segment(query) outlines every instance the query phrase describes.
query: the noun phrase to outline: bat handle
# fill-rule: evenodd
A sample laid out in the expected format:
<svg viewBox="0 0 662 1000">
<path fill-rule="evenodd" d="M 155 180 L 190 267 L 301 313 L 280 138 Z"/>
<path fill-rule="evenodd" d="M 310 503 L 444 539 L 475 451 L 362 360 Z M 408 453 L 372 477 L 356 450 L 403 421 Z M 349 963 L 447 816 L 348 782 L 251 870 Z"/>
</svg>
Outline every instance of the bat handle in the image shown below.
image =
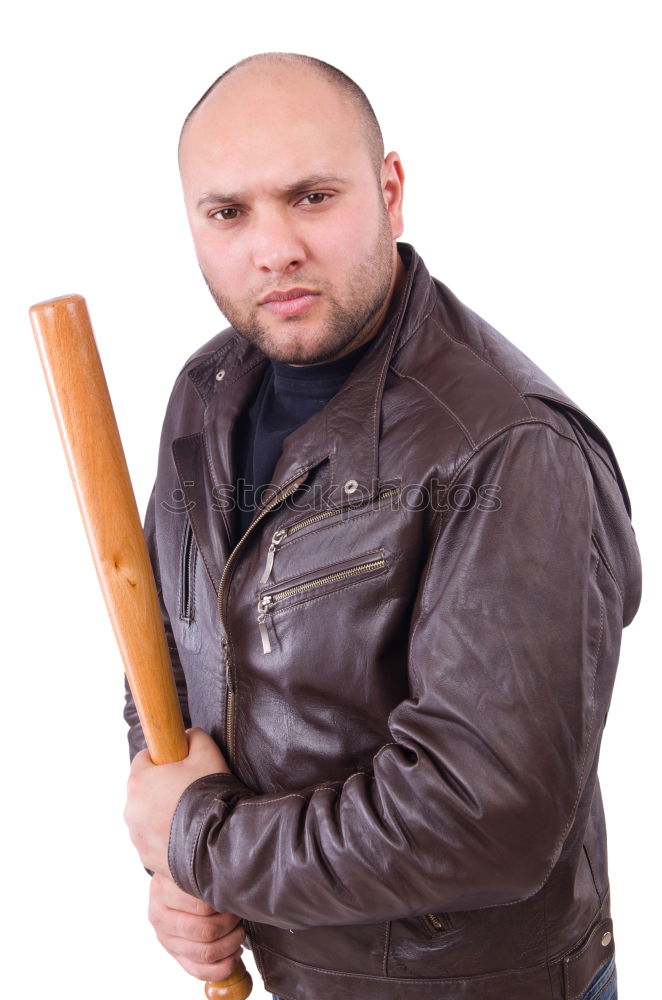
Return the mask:
<svg viewBox="0 0 662 1000">
<path fill-rule="evenodd" d="M 233 972 L 225 980 L 214 982 L 206 982 L 205 987 L 205 995 L 208 1000 L 246 1000 L 250 995 L 252 988 L 252 980 L 242 961 L 239 960 Z"/>
</svg>

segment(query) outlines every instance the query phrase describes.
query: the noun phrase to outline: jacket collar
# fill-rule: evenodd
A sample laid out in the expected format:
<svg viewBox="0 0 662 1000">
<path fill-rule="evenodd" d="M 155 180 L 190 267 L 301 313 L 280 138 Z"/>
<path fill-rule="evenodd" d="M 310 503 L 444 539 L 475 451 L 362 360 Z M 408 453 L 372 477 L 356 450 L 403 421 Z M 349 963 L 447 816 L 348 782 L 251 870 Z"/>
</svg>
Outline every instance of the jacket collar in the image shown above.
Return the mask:
<svg viewBox="0 0 662 1000">
<path fill-rule="evenodd" d="M 398 244 L 399 251 L 407 268 L 407 278 L 396 311 L 374 339 L 342 388 L 323 409 L 287 437 L 271 481 L 278 491 L 328 459 L 329 484 L 328 503 L 333 504 L 373 495 L 379 488 L 379 447 L 381 404 L 390 360 L 397 349 L 404 344 L 433 308 L 433 285 L 424 264 L 410 245 Z M 173 440 L 172 450 L 180 486 L 202 559 L 215 590 L 219 587 L 220 571 L 236 541 L 236 466 L 233 449 L 237 420 L 256 392 L 268 362 L 266 356 L 232 329 L 219 347 L 189 369 L 187 375 L 205 406 L 202 431 Z"/>
<path fill-rule="evenodd" d="M 406 243 L 397 245 L 407 269 L 406 282 L 396 310 L 373 341 L 341 389 L 326 406 L 287 438 L 272 478 L 275 488 L 281 488 L 303 472 L 328 459 L 330 464 L 332 495 L 342 501 L 344 484 L 355 482 L 362 495 L 371 495 L 379 481 L 378 452 L 381 404 L 389 364 L 395 349 L 406 340 L 432 308 L 433 300 L 430 275 L 414 249 Z M 189 371 L 189 377 L 206 403 L 204 429 L 214 485 L 220 489 L 234 485 L 236 478 L 232 449 L 233 431 L 237 420 L 256 390 L 268 360 L 264 354 L 235 332 L 214 355 Z"/>
</svg>

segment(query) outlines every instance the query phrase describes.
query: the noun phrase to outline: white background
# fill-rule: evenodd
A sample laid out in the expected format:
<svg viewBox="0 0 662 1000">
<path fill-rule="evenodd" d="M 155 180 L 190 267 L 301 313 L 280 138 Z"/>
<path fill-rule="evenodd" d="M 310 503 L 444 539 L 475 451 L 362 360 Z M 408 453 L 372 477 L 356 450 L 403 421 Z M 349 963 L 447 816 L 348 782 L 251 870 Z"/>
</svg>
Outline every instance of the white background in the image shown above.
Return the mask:
<svg viewBox="0 0 662 1000">
<path fill-rule="evenodd" d="M 382 122 L 388 148 L 399 150 L 407 171 L 407 240 L 415 244 L 432 272 L 530 355 L 605 429 L 616 450 L 631 491 L 636 526 L 647 569 L 645 598 L 638 618 L 625 635 L 619 676 L 604 743 L 601 771 L 608 818 L 621 997 L 635 1000 L 655 993 L 659 880 L 659 595 L 653 535 L 658 517 L 659 311 L 660 231 L 659 42 L 655 3 L 446 2 L 290 4 L 205 2 L 24 2 L 3 15 L 0 36 L 2 115 L 2 380 L 4 571 L 3 747 L 1 888 L 4 925 L 0 991 L 4 997 L 60 992 L 72 998 L 202 998 L 202 988 L 162 953 L 145 918 L 147 880 L 130 846 L 121 818 L 126 767 L 121 668 L 88 553 L 26 316 L 31 302 L 78 290 L 88 301 L 142 511 L 153 478 L 161 416 L 173 378 L 187 355 L 223 325 L 199 275 L 180 203 L 175 150 L 181 119 L 212 80 L 236 59 L 263 50 L 302 51 L 336 63 L 365 87 Z"/>
</svg>

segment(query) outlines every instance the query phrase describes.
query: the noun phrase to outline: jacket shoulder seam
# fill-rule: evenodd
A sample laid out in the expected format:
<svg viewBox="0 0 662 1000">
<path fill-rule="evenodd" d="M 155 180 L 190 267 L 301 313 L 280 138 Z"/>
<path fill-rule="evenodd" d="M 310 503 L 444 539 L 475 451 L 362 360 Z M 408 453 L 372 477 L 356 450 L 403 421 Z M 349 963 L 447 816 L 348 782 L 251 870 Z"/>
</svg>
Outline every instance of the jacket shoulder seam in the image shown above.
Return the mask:
<svg viewBox="0 0 662 1000">
<path fill-rule="evenodd" d="M 435 315 L 430 316 L 431 321 L 444 336 L 453 343 L 467 351 L 471 354 L 479 361 L 484 364 L 495 372 L 517 393 L 528 413 L 533 416 L 524 393 L 506 374 L 503 370 L 485 357 L 476 351 L 465 342 L 453 336 L 444 328 L 439 320 Z"/>
<path fill-rule="evenodd" d="M 580 445 L 574 437 L 564 433 L 552 423 L 533 416 L 508 423 L 485 438 L 467 455 L 459 461 L 448 482 L 448 490 L 452 487 L 471 461 L 479 455 L 487 445 L 516 427 L 527 426 L 541 426 L 545 427 L 577 448 L 584 461 L 585 461 Z M 434 536 L 430 551 L 434 551 L 439 542 L 445 526 L 443 511 L 439 511 L 434 518 L 439 527 L 437 529 L 433 523 L 431 532 Z M 431 568 L 431 560 L 421 580 L 421 593 L 425 592 Z"/>
<path fill-rule="evenodd" d="M 499 437 L 518 427 L 527 426 L 539 426 L 547 428 L 559 437 L 564 439 L 577 448 L 583 459 L 583 452 L 577 440 L 569 434 L 565 433 L 550 421 L 533 416 L 529 418 L 524 418 L 517 420 L 513 420 L 493 431 L 476 445 L 473 451 L 462 459 L 458 464 L 449 482 L 449 486 L 453 485 L 459 475 L 473 459 L 481 453 L 485 447 L 493 442 Z"/>
<path fill-rule="evenodd" d="M 467 427 L 455 411 L 450 407 L 431 389 L 414 376 L 397 368 L 395 364 L 391 362 L 390 368 L 398 375 L 415 383 L 421 390 L 434 399 L 437 404 L 454 420 L 473 449 L 477 447 L 476 443 Z"/>
</svg>

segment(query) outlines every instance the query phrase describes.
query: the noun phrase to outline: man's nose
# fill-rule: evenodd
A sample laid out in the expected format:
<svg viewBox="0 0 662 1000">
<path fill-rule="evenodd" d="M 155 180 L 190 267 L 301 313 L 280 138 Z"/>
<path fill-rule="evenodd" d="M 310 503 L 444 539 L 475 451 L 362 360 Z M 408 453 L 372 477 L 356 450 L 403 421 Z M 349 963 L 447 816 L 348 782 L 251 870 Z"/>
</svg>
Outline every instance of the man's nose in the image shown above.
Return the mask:
<svg viewBox="0 0 662 1000">
<path fill-rule="evenodd" d="M 254 264 L 259 270 L 281 273 L 295 270 L 304 263 L 306 256 L 305 249 L 295 224 L 286 211 L 278 210 L 265 213 L 254 219 L 252 251 Z"/>
</svg>

